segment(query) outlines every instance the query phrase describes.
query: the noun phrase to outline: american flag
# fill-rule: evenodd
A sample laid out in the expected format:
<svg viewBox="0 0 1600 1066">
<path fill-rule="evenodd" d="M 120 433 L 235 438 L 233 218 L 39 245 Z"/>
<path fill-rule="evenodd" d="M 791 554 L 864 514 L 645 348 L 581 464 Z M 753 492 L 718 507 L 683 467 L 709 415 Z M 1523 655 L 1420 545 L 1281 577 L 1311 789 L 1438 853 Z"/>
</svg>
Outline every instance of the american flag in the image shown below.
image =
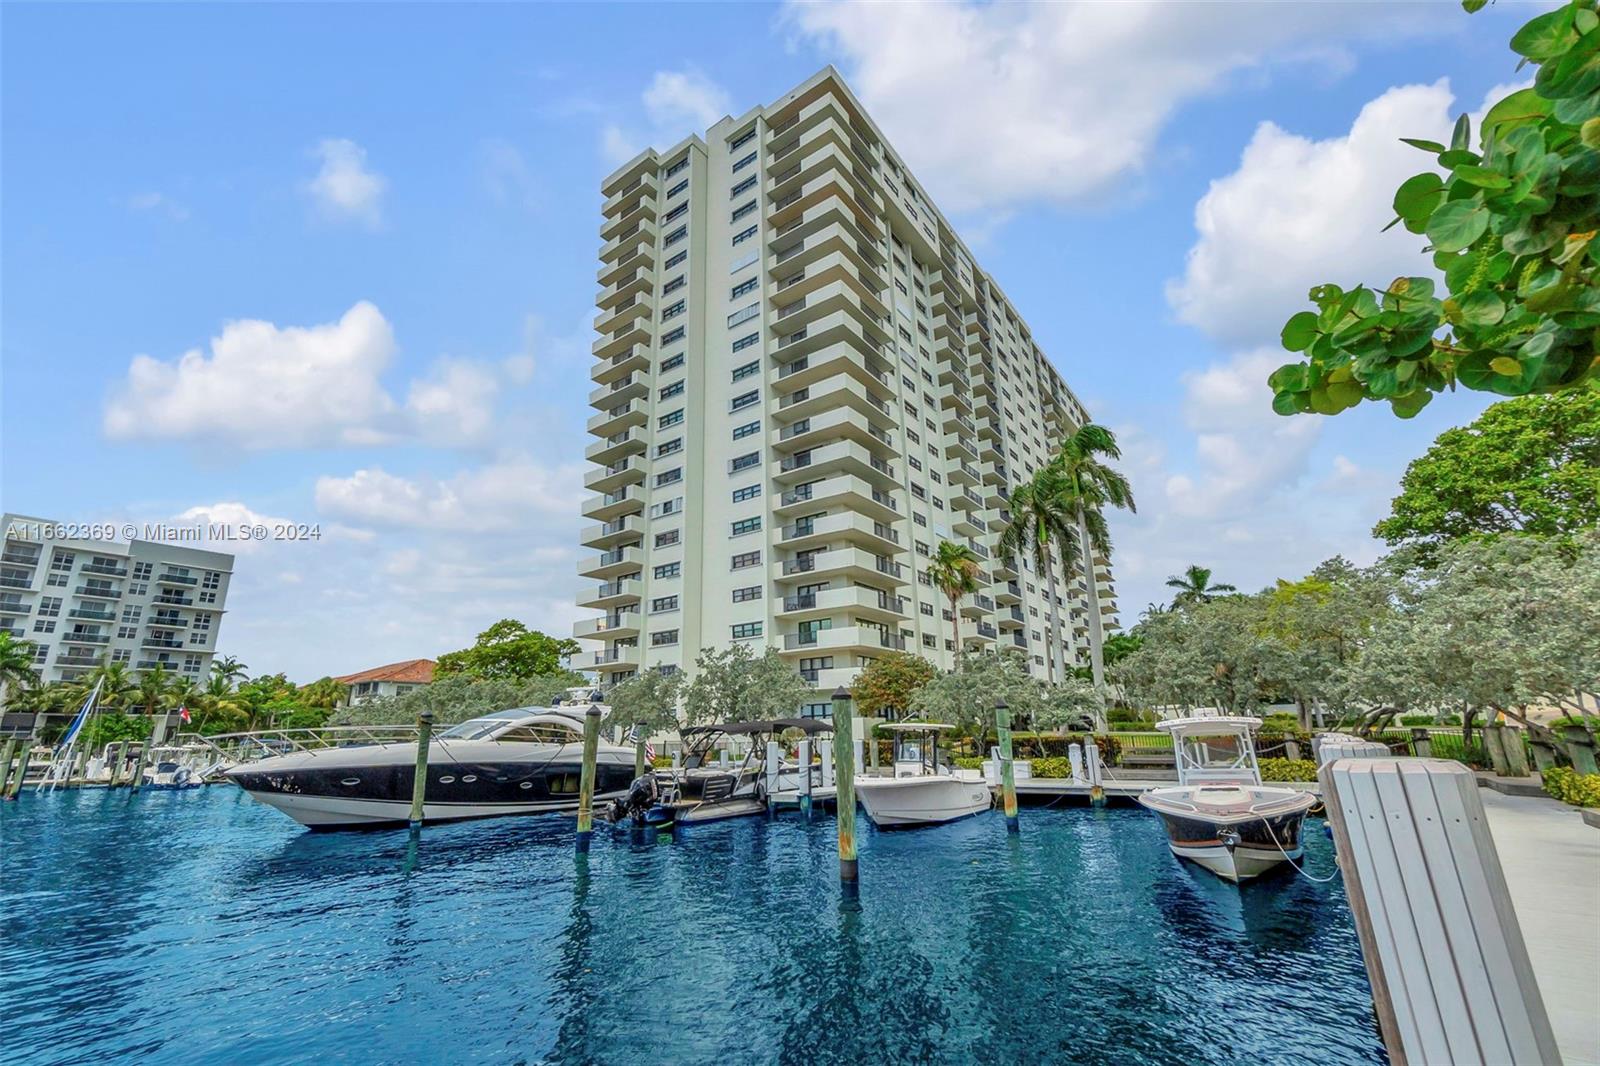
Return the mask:
<svg viewBox="0 0 1600 1066">
<path fill-rule="evenodd" d="M 639 724 L 635 724 L 630 731 L 629 738 L 629 742 L 635 744 L 639 743 L 644 737 L 643 729 Z M 653 745 L 646 740 L 645 747 L 645 753 L 648 761 L 652 761 L 656 758 L 656 753 Z"/>
</svg>

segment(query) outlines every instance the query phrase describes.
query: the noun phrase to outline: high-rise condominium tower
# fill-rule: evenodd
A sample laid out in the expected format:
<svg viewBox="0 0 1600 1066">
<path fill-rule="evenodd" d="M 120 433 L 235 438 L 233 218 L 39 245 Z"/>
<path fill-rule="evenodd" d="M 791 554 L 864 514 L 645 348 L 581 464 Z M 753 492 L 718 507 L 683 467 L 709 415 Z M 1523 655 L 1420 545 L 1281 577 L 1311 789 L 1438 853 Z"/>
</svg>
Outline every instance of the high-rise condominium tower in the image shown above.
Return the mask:
<svg viewBox="0 0 1600 1066">
<path fill-rule="evenodd" d="M 899 648 L 951 666 L 958 622 L 925 570 L 941 539 L 969 545 L 982 565 L 981 591 L 960 602 L 959 635 L 966 648 L 1020 648 L 1040 678 L 1083 664 L 1116 609 L 1108 559 L 1094 560 L 1093 595 L 1084 577 L 1034 573 L 1029 560 L 1000 558 L 995 551 L 1010 489 L 1048 461 L 1060 439 L 1089 418 L 1003 293 L 963 245 L 835 70 L 827 68 L 780 98 L 660 152 L 646 151 L 605 179 L 591 405 L 588 488 L 581 574 L 594 582 L 578 601 L 605 614 L 578 624 L 575 636 L 603 644 L 574 663 L 613 681 L 656 666 L 690 668 L 700 651 L 742 641 L 777 648 L 820 689 L 816 709 L 875 656 Z"/>
</svg>

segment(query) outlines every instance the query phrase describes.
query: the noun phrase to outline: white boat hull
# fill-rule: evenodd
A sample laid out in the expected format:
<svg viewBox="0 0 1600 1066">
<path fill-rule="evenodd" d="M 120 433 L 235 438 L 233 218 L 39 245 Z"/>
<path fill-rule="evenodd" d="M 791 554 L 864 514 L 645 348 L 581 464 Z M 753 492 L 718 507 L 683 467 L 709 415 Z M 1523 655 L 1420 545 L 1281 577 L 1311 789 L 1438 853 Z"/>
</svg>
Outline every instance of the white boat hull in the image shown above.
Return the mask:
<svg viewBox="0 0 1600 1066">
<path fill-rule="evenodd" d="M 992 806 L 992 794 L 981 778 L 969 779 L 944 776 L 920 776 L 896 778 L 858 778 L 854 783 L 857 797 L 874 825 L 884 828 L 898 828 L 941 824 L 986 811 Z"/>
<path fill-rule="evenodd" d="M 1240 845 L 1230 849 L 1225 846 L 1194 847 L 1169 844 L 1170 849 L 1176 857 L 1194 862 L 1220 877 L 1235 883 L 1253 879 L 1274 868 L 1288 857 L 1298 861 L 1301 855 L 1300 848 L 1291 849 L 1287 853 L 1276 849 L 1266 850 Z"/>
</svg>

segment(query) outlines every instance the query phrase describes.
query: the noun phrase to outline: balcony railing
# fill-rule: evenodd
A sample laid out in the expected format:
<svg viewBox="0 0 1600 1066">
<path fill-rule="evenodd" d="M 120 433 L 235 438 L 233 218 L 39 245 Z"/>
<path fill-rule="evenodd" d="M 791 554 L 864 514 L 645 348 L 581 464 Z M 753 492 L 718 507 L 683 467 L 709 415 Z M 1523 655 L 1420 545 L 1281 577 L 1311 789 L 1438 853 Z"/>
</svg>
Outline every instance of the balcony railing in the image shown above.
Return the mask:
<svg viewBox="0 0 1600 1066">
<path fill-rule="evenodd" d="M 198 578 L 192 575 L 180 574 L 172 572 L 167 572 L 160 575 L 157 580 L 162 583 L 190 586 L 198 585 Z"/>
<path fill-rule="evenodd" d="M 126 568 L 111 564 L 87 563 L 81 567 L 81 573 L 121 578 L 126 577 L 128 573 Z"/>
<path fill-rule="evenodd" d="M 8 577 L 0 577 L 0 587 L 14 588 L 19 589 L 29 589 L 31 586 L 31 579 Z"/>
<path fill-rule="evenodd" d="M 115 622 L 117 616 L 114 612 L 104 611 L 87 608 L 75 608 L 68 611 L 68 618 L 95 621 Z"/>
<path fill-rule="evenodd" d="M 31 554 L 8 550 L 0 554 L 0 561 L 18 565 L 34 566 L 38 564 L 40 557 L 38 553 Z"/>
<path fill-rule="evenodd" d="M 63 643 L 72 644 L 105 644 L 109 642 L 110 634 L 106 633 L 75 631 L 63 635 L 62 639 Z"/>
<path fill-rule="evenodd" d="M 86 585 L 75 588 L 75 595 L 111 599 L 120 599 L 120 593 L 115 589 L 109 586 Z"/>
</svg>

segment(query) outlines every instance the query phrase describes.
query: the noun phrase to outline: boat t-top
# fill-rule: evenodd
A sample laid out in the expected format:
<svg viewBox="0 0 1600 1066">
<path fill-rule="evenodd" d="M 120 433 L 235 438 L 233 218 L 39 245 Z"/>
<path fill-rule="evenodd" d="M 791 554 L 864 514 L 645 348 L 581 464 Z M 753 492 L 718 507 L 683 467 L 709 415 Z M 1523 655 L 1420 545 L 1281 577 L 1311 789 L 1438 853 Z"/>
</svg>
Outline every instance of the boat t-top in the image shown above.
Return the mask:
<svg viewBox="0 0 1600 1066">
<path fill-rule="evenodd" d="M 940 764 L 939 734 L 956 728 L 949 724 L 908 721 L 878 725 L 877 729 L 891 734 L 893 741 L 893 769 L 890 777 L 862 776 L 854 780 L 856 794 L 874 825 L 883 828 L 904 828 L 940 824 L 987 811 L 992 805 L 992 795 L 980 772 Z"/>
<path fill-rule="evenodd" d="M 1298 859 L 1302 853 L 1300 835 L 1304 815 L 1318 801 L 1312 793 L 1262 784 L 1253 743 L 1253 733 L 1263 722 L 1254 716 L 1192 716 L 1158 722 L 1155 727 L 1172 735 L 1179 784 L 1142 793 L 1138 802 L 1162 817 L 1174 855 L 1194 862 L 1235 883 L 1255 877 L 1287 859 Z"/>
<path fill-rule="evenodd" d="M 424 821 L 433 822 L 575 810 L 578 803 L 585 713 L 597 694 L 585 688 L 550 706 L 509 709 L 467 720 L 435 734 L 429 747 Z M 416 744 L 414 740 L 296 751 L 244 763 L 229 769 L 225 775 L 252 796 L 311 828 L 324 829 L 400 824 L 408 821 L 415 771 Z M 633 749 L 601 742 L 597 749 L 595 795 L 597 802 L 623 795 L 633 777 Z"/>
<path fill-rule="evenodd" d="M 682 727 L 679 733 L 684 745 L 681 766 L 656 770 L 636 780 L 626 796 L 611 809 L 614 821 L 629 818 L 637 823 L 664 829 L 680 825 L 707 822 L 762 813 L 767 810 L 765 740 L 793 729 L 809 736 L 832 732 L 832 723 L 818 719 L 782 719 Z M 712 763 L 718 743 L 726 738 L 741 738 L 749 743 L 740 763 L 723 766 Z"/>
</svg>

